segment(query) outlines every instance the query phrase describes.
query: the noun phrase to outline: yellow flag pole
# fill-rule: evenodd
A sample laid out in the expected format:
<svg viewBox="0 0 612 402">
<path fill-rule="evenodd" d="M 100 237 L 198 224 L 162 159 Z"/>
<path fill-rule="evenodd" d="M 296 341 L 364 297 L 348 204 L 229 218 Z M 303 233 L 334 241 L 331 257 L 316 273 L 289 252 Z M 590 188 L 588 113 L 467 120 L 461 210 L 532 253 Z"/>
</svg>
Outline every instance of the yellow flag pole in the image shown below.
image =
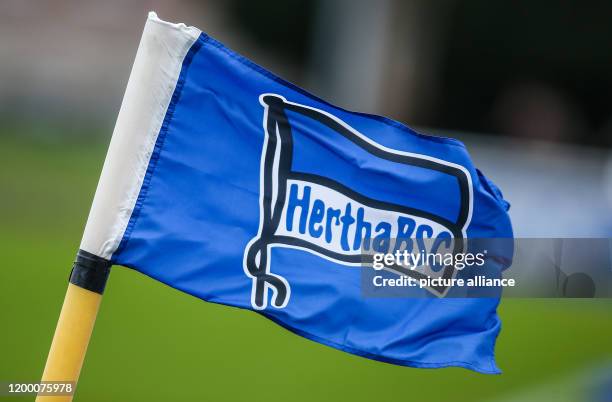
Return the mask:
<svg viewBox="0 0 612 402">
<path fill-rule="evenodd" d="M 42 382 L 49 381 L 71 383 L 73 393 L 76 386 L 100 305 L 105 285 L 110 272 L 110 262 L 80 249 L 71 274 L 67 291 L 42 377 Z M 67 402 L 72 401 L 73 395 L 53 395 L 48 393 L 38 395 L 36 402 L 52 401 L 57 402 Z"/>
<path fill-rule="evenodd" d="M 88 219 L 70 281 L 42 378 L 43 381 L 67 381 L 77 383 L 102 297 L 103 290 L 110 271 L 111 262 L 99 256 L 108 257 L 120 243 L 128 224 L 125 216 L 130 217 L 149 165 L 149 157 L 153 152 L 163 118 L 172 99 L 187 52 L 202 34 L 200 30 L 180 24 L 173 24 L 161 20 L 151 11 L 147 20 L 132 70 Z M 49 396 L 39 393 L 37 401 L 71 401 L 72 396 Z"/>
</svg>

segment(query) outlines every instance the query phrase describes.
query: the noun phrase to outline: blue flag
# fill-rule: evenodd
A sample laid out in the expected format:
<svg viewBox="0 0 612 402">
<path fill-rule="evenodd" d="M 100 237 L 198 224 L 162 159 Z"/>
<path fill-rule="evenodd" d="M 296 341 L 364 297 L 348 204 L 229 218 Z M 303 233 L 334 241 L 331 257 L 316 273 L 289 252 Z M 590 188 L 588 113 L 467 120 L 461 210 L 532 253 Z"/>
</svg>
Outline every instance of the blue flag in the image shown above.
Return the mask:
<svg viewBox="0 0 612 402">
<path fill-rule="evenodd" d="M 459 366 L 485 373 L 499 373 L 494 358 L 494 344 L 501 326 L 496 311 L 499 298 L 444 298 L 445 287 L 414 289 L 421 297 L 380 298 L 363 296 L 361 277 L 364 250 L 387 249 L 394 240 L 405 245 L 422 238 L 441 242 L 467 238 L 512 238 L 512 229 L 501 192 L 474 167 L 463 144 L 456 140 L 422 135 L 394 120 L 340 109 L 277 77 L 193 27 L 163 22 L 152 13 L 147 22 L 80 249 L 93 255 L 136 270 L 173 287 L 207 301 L 254 310 L 301 336 L 353 354 L 395 364 L 428 368 Z M 437 274 L 443 277 L 453 276 L 454 268 L 446 266 Z"/>
</svg>

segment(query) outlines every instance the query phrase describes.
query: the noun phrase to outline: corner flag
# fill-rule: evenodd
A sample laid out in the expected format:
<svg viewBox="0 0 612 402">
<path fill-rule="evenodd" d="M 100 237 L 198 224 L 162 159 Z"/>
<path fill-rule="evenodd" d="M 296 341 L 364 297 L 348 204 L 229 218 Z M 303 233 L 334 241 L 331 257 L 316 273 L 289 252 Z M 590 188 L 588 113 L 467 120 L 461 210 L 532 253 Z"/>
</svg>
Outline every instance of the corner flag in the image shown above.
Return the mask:
<svg viewBox="0 0 612 402">
<path fill-rule="evenodd" d="M 195 28 L 164 22 L 151 12 L 144 31 L 83 238 L 79 259 L 126 266 L 203 300 L 256 311 L 297 334 L 350 353 L 394 364 L 427 368 L 458 366 L 484 373 L 499 373 L 494 358 L 494 344 L 501 326 L 496 311 L 499 298 L 446 299 L 433 292 L 428 298 L 368 298 L 361 295 L 360 275 L 362 252 L 393 239 L 512 238 L 507 204 L 498 189 L 474 167 L 464 145 L 457 140 L 423 135 L 391 119 L 340 109 L 279 78 Z"/>
</svg>

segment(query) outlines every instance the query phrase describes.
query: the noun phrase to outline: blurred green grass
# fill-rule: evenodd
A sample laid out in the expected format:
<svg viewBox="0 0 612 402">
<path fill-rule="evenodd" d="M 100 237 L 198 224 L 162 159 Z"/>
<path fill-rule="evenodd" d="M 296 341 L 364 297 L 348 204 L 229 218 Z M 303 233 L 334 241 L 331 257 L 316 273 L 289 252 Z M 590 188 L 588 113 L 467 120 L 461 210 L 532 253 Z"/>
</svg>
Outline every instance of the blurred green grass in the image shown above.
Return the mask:
<svg viewBox="0 0 612 402">
<path fill-rule="evenodd" d="M 393 366 L 349 355 L 293 335 L 256 314 L 200 301 L 128 269 L 118 267 L 113 269 L 79 383 L 76 400 L 87 401 L 182 401 L 187 400 L 234 401 L 238 400 L 297 401 L 360 401 L 423 400 L 484 401 L 513 395 L 612 358 L 612 305 L 609 301 L 567 300 L 504 300 L 499 310 L 504 324 L 497 346 L 497 360 L 504 373 L 500 376 L 484 376 L 462 369 L 424 370 Z M 0 253 L 0 380 L 37 381 L 41 375 L 67 284 L 67 277 L 80 239 L 106 150 L 106 144 L 82 142 L 54 142 L 0 136 Z M 544 393 L 552 400 L 560 399 L 563 387 L 552 387 Z"/>
</svg>

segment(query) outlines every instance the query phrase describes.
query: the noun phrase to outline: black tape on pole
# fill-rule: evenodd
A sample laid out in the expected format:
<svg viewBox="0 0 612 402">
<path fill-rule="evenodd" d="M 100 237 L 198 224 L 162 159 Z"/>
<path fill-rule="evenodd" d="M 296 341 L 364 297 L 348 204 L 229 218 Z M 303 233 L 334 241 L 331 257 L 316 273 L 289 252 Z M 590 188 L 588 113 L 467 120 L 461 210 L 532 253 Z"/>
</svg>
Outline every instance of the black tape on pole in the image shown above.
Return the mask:
<svg viewBox="0 0 612 402">
<path fill-rule="evenodd" d="M 100 294 L 103 294 L 108 277 L 110 273 L 111 263 L 110 261 L 83 250 L 79 250 L 71 272 L 69 282 L 75 285 Z"/>
</svg>

